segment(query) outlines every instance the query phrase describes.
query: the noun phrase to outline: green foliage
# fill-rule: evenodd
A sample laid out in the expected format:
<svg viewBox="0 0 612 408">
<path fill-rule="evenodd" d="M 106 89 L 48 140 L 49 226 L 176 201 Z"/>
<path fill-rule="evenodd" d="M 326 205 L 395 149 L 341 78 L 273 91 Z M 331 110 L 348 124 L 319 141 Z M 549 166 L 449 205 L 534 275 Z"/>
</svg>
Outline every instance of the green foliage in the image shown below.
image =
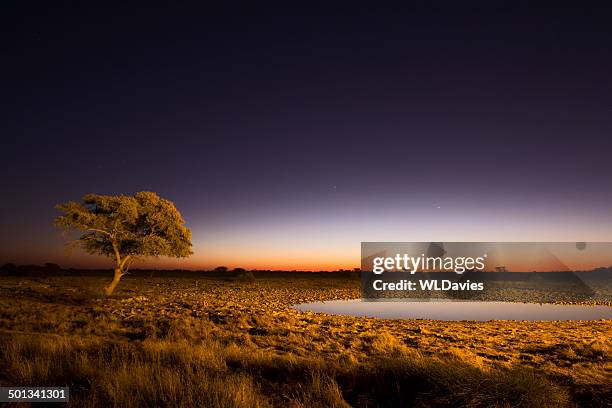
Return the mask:
<svg viewBox="0 0 612 408">
<path fill-rule="evenodd" d="M 135 259 L 152 256 L 164 256 L 182 258 L 192 254 L 191 231 L 187 228 L 181 215 L 172 202 L 161 198 L 153 192 L 138 192 L 132 197 L 123 195 L 113 196 L 90 194 L 84 196 L 82 203 L 72 201 L 56 206 L 63 214 L 56 218 L 55 224 L 66 230 L 79 230 L 84 232 L 76 242 L 88 253 L 115 257 L 115 278 L 106 290 L 109 295 Z"/>
<path fill-rule="evenodd" d="M 75 229 L 84 231 L 79 240 L 83 249 L 89 253 L 110 256 L 157 256 L 186 257 L 192 254 L 191 247 L 191 232 L 184 224 L 183 218 L 172 202 L 161 198 L 152 192 L 139 192 L 132 197 L 120 195 L 112 196 L 89 194 L 83 197 L 83 203 L 71 201 L 56 207 L 65 214 L 56 217 L 56 225 L 66 229 Z"/>
</svg>

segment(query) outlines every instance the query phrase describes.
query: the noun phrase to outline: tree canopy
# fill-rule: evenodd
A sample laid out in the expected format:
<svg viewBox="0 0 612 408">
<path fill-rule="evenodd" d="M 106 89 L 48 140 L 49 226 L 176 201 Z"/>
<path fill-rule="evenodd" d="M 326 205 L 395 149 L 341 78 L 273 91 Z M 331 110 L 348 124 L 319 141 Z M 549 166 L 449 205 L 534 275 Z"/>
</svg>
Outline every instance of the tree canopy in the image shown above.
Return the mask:
<svg viewBox="0 0 612 408">
<path fill-rule="evenodd" d="M 115 259 L 115 278 L 107 290 L 107 294 L 111 293 L 121 277 L 126 274 L 130 264 L 137 259 L 150 256 L 187 257 L 193 253 L 191 249 L 191 230 L 186 227 L 182 216 L 171 201 L 161 198 L 153 192 L 139 192 L 131 196 L 119 195 L 115 196 L 91 194 L 84 195 L 82 203 L 73 201 L 57 205 L 57 209 L 64 213 L 55 219 L 56 225 L 67 230 L 79 230 L 84 232 L 76 242 L 88 253 L 108 256 Z"/>
</svg>

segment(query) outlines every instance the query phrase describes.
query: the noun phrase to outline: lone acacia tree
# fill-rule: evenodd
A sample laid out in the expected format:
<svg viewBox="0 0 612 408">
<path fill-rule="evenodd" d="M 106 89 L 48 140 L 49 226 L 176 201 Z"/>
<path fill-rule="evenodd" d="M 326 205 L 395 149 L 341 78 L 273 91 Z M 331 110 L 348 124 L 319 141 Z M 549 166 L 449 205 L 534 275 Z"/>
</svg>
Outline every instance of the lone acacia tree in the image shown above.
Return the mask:
<svg viewBox="0 0 612 408">
<path fill-rule="evenodd" d="M 164 256 L 181 258 L 191 256 L 191 231 L 187 228 L 181 215 L 172 202 L 161 198 L 153 192 L 139 192 L 132 196 L 114 196 L 90 194 L 83 196 L 83 203 L 71 201 L 55 207 L 63 213 L 55 219 L 55 224 L 66 230 L 79 230 L 84 232 L 74 243 L 81 246 L 87 253 L 104 255 L 113 258 L 115 262 L 113 281 L 105 288 L 106 295 L 110 296 L 122 277 L 127 273 L 132 261 L 151 256 Z"/>
</svg>

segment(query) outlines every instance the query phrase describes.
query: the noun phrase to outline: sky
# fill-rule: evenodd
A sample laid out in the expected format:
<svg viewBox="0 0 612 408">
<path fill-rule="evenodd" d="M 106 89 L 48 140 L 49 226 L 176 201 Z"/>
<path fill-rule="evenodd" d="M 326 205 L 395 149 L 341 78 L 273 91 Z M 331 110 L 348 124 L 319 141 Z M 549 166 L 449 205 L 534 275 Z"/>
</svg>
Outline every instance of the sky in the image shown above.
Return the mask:
<svg viewBox="0 0 612 408">
<path fill-rule="evenodd" d="M 326 270 L 359 267 L 361 241 L 612 241 L 612 47 L 611 8 L 528 7 L 519 2 L 499 2 L 497 6 L 432 5 L 393 10 L 354 6 L 348 9 L 255 9 L 250 6 L 185 8 L 89 7 L 27 4 L 23 9 L 7 7 L 3 27 L 3 136 L 0 213 L 0 262 L 34 263 L 57 262 L 63 266 L 96 267 L 111 265 L 108 260 L 65 250 L 66 238 L 53 225 L 57 203 L 78 199 L 87 193 L 122 194 L 151 190 L 174 202 L 193 232 L 194 255 L 186 260 L 153 259 L 148 266 L 204 269 L 220 265 L 264 269 Z"/>
</svg>

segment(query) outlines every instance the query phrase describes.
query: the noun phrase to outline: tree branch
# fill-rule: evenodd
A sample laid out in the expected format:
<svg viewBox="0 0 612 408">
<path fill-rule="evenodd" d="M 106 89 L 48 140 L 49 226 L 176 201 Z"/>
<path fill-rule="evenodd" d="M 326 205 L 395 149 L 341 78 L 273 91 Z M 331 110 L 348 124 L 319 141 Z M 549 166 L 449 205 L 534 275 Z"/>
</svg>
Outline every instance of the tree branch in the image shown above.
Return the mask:
<svg viewBox="0 0 612 408">
<path fill-rule="evenodd" d="M 108 236 L 112 236 L 113 235 L 109 232 L 104 230 L 92 228 L 86 228 L 86 230 L 102 233 L 108 235 Z"/>
<path fill-rule="evenodd" d="M 126 265 L 127 261 L 131 259 L 131 255 L 128 255 L 124 257 L 123 261 L 121 261 L 120 266 L 123 270 L 124 265 Z"/>
<path fill-rule="evenodd" d="M 126 268 L 123 268 L 122 276 L 124 276 L 128 274 L 128 271 L 131 265 L 131 264 L 134 260 L 132 257 L 130 260 L 125 267 Z M 129 255 L 128 257 L 125 258 L 129 258 Z"/>
</svg>

